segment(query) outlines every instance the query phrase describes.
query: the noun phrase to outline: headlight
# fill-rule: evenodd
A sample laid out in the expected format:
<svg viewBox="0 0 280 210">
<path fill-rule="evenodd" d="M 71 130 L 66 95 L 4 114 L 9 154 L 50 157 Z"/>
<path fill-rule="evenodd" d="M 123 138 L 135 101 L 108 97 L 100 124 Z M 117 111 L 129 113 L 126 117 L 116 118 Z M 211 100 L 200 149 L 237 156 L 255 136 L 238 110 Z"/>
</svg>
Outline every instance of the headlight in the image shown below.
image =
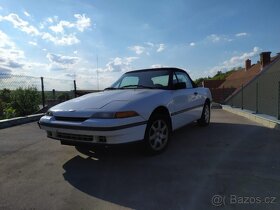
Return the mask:
<svg viewBox="0 0 280 210">
<path fill-rule="evenodd" d="M 140 115 L 137 112 L 133 111 L 125 111 L 123 112 L 100 112 L 94 113 L 91 117 L 91 118 L 100 119 L 109 119 L 122 118 L 126 118 L 138 116 Z"/>
<path fill-rule="evenodd" d="M 45 115 L 48 116 L 53 116 L 53 113 L 52 112 L 48 110 Z"/>
</svg>

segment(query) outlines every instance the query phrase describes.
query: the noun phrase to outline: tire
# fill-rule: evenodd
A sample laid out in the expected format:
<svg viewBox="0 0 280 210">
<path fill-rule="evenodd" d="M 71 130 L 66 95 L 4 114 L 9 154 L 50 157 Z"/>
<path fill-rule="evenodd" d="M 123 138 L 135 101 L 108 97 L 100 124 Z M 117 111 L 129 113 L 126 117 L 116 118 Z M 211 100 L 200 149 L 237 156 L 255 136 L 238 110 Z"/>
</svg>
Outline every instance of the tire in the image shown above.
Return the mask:
<svg viewBox="0 0 280 210">
<path fill-rule="evenodd" d="M 154 154 L 158 154 L 164 151 L 167 147 L 170 140 L 171 134 L 171 127 L 170 120 L 168 117 L 161 115 L 153 115 L 149 119 L 145 133 L 145 139 L 144 144 L 145 142 L 145 148 L 148 153 L 154 155 Z"/>
<path fill-rule="evenodd" d="M 200 126 L 208 126 L 210 123 L 211 112 L 210 105 L 208 102 L 205 102 L 203 109 L 203 111 L 200 119 L 197 121 Z"/>
</svg>

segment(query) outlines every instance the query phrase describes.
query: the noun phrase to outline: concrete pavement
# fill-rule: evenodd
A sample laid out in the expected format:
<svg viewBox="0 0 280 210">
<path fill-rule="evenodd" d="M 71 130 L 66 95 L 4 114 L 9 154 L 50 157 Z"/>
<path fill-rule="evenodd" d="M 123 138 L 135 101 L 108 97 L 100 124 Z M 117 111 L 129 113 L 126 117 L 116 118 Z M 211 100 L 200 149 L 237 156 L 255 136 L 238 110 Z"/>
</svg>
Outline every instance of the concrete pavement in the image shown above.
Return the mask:
<svg viewBox="0 0 280 210">
<path fill-rule="evenodd" d="M 47 139 L 45 133 L 32 123 L 0 130 L 0 209 L 111 209 L 214 209 L 219 205 L 223 209 L 280 209 L 280 132 L 262 126 L 245 118 L 220 110 L 213 110 L 211 126 L 202 128 L 194 124 L 189 125 L 175 132 L 168 149 L 160 155 L 149 157 L 144 155 L 137 146 L 128 146 L 117 148 L 98 150 L 91 148 L 77 149 L 73 147 L 60 145 L 58 141 Z"/>
</svg>

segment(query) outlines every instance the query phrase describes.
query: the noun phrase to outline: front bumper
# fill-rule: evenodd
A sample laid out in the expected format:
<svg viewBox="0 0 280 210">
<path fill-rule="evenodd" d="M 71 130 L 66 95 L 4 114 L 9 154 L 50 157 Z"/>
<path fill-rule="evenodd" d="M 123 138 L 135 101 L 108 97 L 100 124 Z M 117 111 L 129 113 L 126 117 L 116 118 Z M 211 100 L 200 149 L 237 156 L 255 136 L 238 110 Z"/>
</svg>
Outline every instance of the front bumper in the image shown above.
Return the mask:
<svg viewBox="0 0 280 210">
<path fill-rule="evenodd" d="M 39 127 L 47 132 L 47 136 L 50 138 L 60 140 L 65 142 L 69 141 L 69 142 L 101 144 L 117 144 L 133 142 L 138 141 L 144 139 L 144 136 L 147 122 L 138 116 L 133 119 L 103 120 L 96 120 L 90 119 L 84 122 L 72 122 L 56 121 L 53 117 L 43 116 L 38 123 Z"/>
</svg>

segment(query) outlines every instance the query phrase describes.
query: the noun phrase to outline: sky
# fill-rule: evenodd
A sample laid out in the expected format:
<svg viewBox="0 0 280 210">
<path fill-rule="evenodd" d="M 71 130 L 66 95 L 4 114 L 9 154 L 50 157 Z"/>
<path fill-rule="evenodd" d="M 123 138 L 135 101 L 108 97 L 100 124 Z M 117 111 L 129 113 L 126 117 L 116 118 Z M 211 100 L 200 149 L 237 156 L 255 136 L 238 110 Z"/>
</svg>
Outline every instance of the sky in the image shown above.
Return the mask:
<svg viewBox="0 0 280 210">
<path fill-rule="evenodd" d="M 63 0 L 22 0 L 0 0 L 0 73 L 64 79 L 77 80 L 78 89 L 102 89 L 109 86 L 125 72 L 130 70 L 160 67 L 178 67 L 186 70 L 193 79 L 208 76 L 212 76 L 218 71 L 225 71 L 235 67 L 244 66 L 244 60 L 249 58 L 255 63 L 259 58 L 259 53 L 263 51 L 271 51 L 273 56 L 280 51 L 280 22 L 280 0 L 236 0 L 232 1 L 216 0 L 207 1 L 197 0 L 141 0 L 81 0 L 77 1 Z M 97 80 L 97 68 L 98 72 L 98 83 Z"/>
</svg>

